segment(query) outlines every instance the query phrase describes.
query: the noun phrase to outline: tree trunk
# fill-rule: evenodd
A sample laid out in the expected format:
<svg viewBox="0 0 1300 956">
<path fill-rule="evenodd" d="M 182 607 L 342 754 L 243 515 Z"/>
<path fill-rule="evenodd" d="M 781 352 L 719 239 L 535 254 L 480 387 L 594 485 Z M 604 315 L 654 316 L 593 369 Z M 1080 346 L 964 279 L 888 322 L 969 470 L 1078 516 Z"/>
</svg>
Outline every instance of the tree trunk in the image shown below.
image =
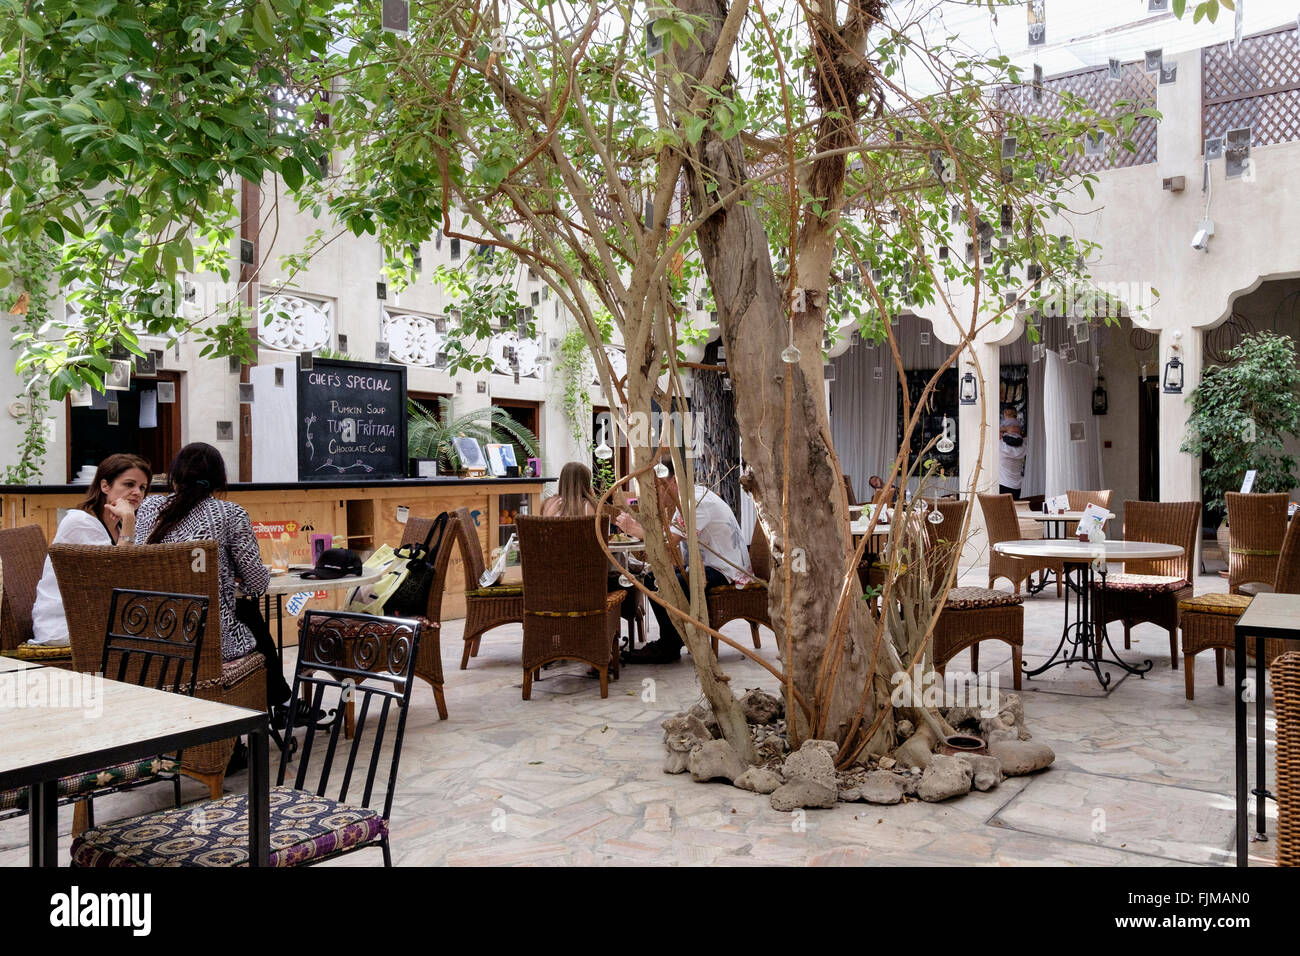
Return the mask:
<svg viewBox="0 0 1300 956">
<path fill-rule="evenodd" d="M 699 245 L 718 308 L 747 469 L 743 482 L 754 498 L 759 518 L 771 539 L 773 561 L 769 604 L 783 660 L 789 663 L 795 687 L 823 718 L 818 736 L 845 742 L 853 717 L 866 697 L 864 730 L 876 716 L 876 698 L 866 686 L 870 669 L 873 626 L 853 569 L 847 632 L 842 638 L 836 681 L 827 693 L 824 659 L 852 545 L 842 480 L 832 451 L 822 369 L 823 303 L 810 294 L 807 312 L 795 315 L 794 338 L 802 359 L 790 366 L 780 359 L 790 331 L 788 304 L 773 272 L 765 229 L 752 205 L 737 203 L 711 216 L 698 230 Z M 699 212 L 746 180 L 740 138 L 722 140 L 710 129 L 693 148 L 685 171 L 694 209 Z M 711 56 L 726 9 L 722 0 L 678 0 L 678 8 L 705 21 L 696 34 L 702 45 L 672 49 L 687 84 L 699 80 Z M 868 750 L 879 753 L 892 745 L 892 726 L 886 721 Z M 796 709 L 799 739 L 816 732 Z M 819 277 L 799 284 L 825 289 L 829 260 Z M 886 676 L 878 673 L 876 691 L 884 689 Z M 883 653 L 876 670 L 887 667 Z"/>
</svg>

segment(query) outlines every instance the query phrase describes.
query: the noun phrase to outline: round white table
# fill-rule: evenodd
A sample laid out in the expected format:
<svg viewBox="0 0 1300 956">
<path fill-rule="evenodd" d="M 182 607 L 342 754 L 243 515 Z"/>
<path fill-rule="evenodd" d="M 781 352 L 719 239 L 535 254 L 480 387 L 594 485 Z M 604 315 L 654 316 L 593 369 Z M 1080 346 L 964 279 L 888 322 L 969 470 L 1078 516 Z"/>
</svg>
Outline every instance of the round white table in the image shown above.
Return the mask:
<svg viewBox="0 0 1300 956">
<path fill-rule="evenodd" d="M 1112 678 L 1108 670 L 1103 674 L 1101 664 L 1112 664 L 1129 673 L 1144 676 L 1154 665 L 1149 659 L 1136 667 L 1122 661 L 1109 640 L 1103 615 L 1094 613 L 1092 602 L 1096 593 L 1095 580 L 1099 575 L 1104 586 L 1109 562 L 1174 558 L 1184 553 L 1181 546 L 1163 543 L 1128 541 L 1087 542 L 1069 539 L 1038 539 L 1000 542 L 993 547 L 998 553 L 1013 557 L 1053 558 L 1063 561 L 1067 593 L 1064 625 L 1060 642 L 1046 663 L 1032 670 L 1026 668 L 1025 676 L 1032 677 L 1058 665 L 1079 662 L 1092 669 L 1102 687 L 1107 688 Z M 1074 606 L 1074 622 L 1071 621 L 1071 602 Z M 1105 648 L 1109 648 L 1111 658 L 1105 657 Z"/>
</svg>

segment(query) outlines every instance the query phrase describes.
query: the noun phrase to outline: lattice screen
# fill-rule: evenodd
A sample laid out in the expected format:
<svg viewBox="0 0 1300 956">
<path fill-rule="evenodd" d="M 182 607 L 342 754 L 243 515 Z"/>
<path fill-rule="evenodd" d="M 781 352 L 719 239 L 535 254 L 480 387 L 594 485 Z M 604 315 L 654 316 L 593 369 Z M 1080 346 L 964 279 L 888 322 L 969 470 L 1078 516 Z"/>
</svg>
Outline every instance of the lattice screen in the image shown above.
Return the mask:
<svg viewBox="0 0 1300 956">
<path fill-rule="evenodd" d="M 1257 146 L 1300 140 L 1300 44 L 1294 27 L 1244 39 L 1234 55 L 1228 43 L 1202 49 L 1202 108 L 1203 132 L 1206 137 L 1223 135 L 1227 130 L 1249 126 L 1252 130 L 1251 144 Z"/>
<path fill-rule="evenodd" d="M 1044 79 L 1041 101 L 1035 99 L 1031 84 L 1003 88 L 998 95 L 998 105 L 1003 109 L 1025 115 L 1059 119 L 1067 114 L 1060 95 L 1066 93 L 1078 96 L 1103 116 L 1110 117 L 1122 111 L 1115 104 L 1120 100 L 1130 101 L 1125 111 L 1156 106 L 1157 73 L 1146 73 L 1142 62 L 1123 65 L 1120 78 L 1112 80 L 1106 67 Z M 1130 137 L 1137 149 L 1131 153 L 1118 144 L 1106 141 L 1103 155 L 1074 157 L 1062 168 L 1071 173 L 1082 173 L 1154 163 L 1156 159 L 1157 122 L 1149 118 L 1139 118 Z"/>
</svg>

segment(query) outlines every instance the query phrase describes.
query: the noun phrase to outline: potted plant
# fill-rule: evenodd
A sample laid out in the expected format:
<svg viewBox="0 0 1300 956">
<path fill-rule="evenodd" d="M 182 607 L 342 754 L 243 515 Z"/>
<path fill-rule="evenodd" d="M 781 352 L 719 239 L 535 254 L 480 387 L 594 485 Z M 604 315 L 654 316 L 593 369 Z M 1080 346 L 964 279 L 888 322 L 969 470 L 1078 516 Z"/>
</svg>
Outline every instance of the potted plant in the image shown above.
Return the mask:
<svg viewBox="0 0 1300 956">
<path fill-rule="evenodd" d="M 459 437 L 475 438 L 480 444 L 516 442 L 527 452 L 527 457 L 538 457 L 538 443 L 535 435 L 510 416 L 506 410 L 497 406 L 482 406 L 456 415 L 452 398 L 442 397 L 438 399 L 440 415 L 436 416 L 414 399 L 408 401 L 408 457 L 412 459 L 432 459 L 437 461 L 439 472 L 454 473 L 461 469 L 452 440 Z"/>
<path fill-rule="evenodd" d="M 1289 492 L 1295 485 L 1296 458 L 1284 451 L 1284 438 L 1300 436 L 1300 371 L 1297 367 L 1295 345 L 1290 337 L 1267 332 L 1247 334 L 1239 344 L 1227 353 L 1228 364 L 1209 367 L 1188 400 L 1192 408 L 1182 452 L 1203 456 L 1202 475 L 1203 493 L 1208 510 L 1226 516 L 1225 493 L 1239 489 L 1248 470 L 1256 473 L 1253 492 Z M 1226 520 L 1219 529 L 1220 544 L 1227 557 Z"/>
</svg>

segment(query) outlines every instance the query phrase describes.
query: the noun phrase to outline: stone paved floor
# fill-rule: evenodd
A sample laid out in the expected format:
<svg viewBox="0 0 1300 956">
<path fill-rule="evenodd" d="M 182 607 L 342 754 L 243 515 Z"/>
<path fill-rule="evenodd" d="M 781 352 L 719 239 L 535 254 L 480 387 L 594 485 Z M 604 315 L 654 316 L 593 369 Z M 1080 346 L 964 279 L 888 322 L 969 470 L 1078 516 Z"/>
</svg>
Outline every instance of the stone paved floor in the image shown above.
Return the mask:
<svg viewBox="0 0 1300 956">
<path fill-rule="evenodd" d="M 517 626 L 491 632 L 467 672 L 459 670 L 461 621 L 446 623 L 441 636 L 450 719 L 439 722 L 427 685 L 417 684 L 392 818 L 394 864 L 503 865 L 532 864 L 624 865 L 898 864 L 1223 865 L 1232 862 L 1233 822 L 1232 694 L 1214 683 L 1213 654 L 1200 656 L 1196 700 L 1185 701 L 1182 671 L 1171 670 L 1166 633 L 1147 625 L 1136 628 L 1130 659 L 1149 654 L 1156 667 L 1145 679 L 1118 675 L 1107 692 L 1079 668 L 1057 669 L 1024 684 L 1029 729 L 1057 752 L 1055 766 L 1035 776 L 1007 779 L 998 788 L 940 804 L 913 803 L 884 807 L 855 803 L 796 816 L 771 810 L 766 797 L 662 773 L 661 719 L 699 700 L 692 669 L 687 665 L 626 667 L 605 701 L 577 664 L 546 671 L 530 702 L 521 701 Z M 1026 601 L 1026 662 L 1043 661 L 1059 641 L 1063 607 L 1050 589 Z M 171 788 L 162 785 L 97 801 L 97 817 L 108 820 L 167 804 Z M 0 823 L 0 865 L 25 865 L 27 852 L 25 817 Z M 737 687 L 773 686 L 766 672 L 724 648 L 722 662 Z M 998 671 L 1002 691 L 1012 688 L 1009 647 L 990 641 L 981 647 L 981 667 Z M 367 850 L 325 865 L 379 866 L 378 850 Z M 1254 845 L 1253 864 L 1271 863 L 1272 842 Z M 1197 592 L 1225 589 L 1223 579 L 1203 576 Z M 228 792 L 245 789 L 243 773 L 227 780 Z M 187 780 L 185 798 L 200 800 L 203 789 Z M 1270 702 L 1268 722 L 1271 778 L 1274 724 Z M 736 621 L 724 632 L 747 637 L 747 625 Z M 71 810 L 61 812 L 65 853 Z M 965 580 L 982 584 L 983 569 L 970 569 Z M 964 654 L 949 669 L 967 669 Z M 764 653 L 775 653 L 765 630 Z"/>
</svg>

